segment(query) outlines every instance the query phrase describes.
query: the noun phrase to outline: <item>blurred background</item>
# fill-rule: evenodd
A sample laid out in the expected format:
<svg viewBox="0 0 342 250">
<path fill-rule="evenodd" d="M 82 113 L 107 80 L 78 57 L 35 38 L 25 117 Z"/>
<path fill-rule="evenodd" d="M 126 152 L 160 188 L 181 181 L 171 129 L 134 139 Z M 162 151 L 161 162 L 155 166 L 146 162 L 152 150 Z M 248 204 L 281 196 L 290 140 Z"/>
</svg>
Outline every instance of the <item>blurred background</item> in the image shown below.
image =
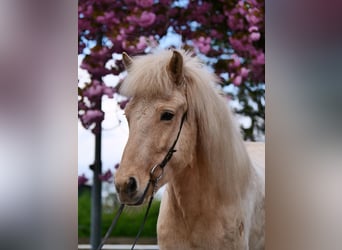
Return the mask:
<svg viewBox="0 0 342 250">
<path fill-rule="evenodd" d="M 78 129 L 83 127 L 76 116 L 79 112 L 75 81 L 81 81 L 79 66 L 86 54 L 86 47 L 90 50 L 95 44 L 79 48 L 79 30 L 80 1 L 39 1 L 1 0 L 0 17 L 0 186 L 0 248 L 8 250 L 15 249 L 77 249 L 79 237 L 78 209 L 79 195 L 77 178 L 84 173 L 88 180 L 85 184 L 91 185 L 92 174 L 88 165 L 94 163 L 95 152 L 85 153 L 90 155 L 82 170 L 78 167 Z M 341 131 L 342 83 L 341 67 L 342 45 L 340 14 L 342 3 L 336 0 L 320 1 L 265 1 L 265 55 L 266 66 L 265 75 L 267 104 L 265 110 L 267 115 L 266 130 L 266 249 L 283 249 L 340 250 L 342 246 L 342 195 L 342 135 Z M 103 174 L 109 168 L 112 172 L 119 159 L 113 157 L 107 164 L 103 163 Z M 196 54 L 210 58 L 211 56 L 198 50 L 207 50 L 207 39 L 200 39 L 205 44 L 195 49 Z M 84 133 L 89 134 L 89 148 L 94 148 L 94 135 L 90 126 Z M 211 1 L 216 6 L 229 5 L 229 1 Z M 229 98 L 233 99 L 235 84 L 224 91 L 231 93 Z M 106 127 L 104 120 L 103 128 L 116 127 L 114 121 Z M 151 21 L 153 14 L 142 17 Z M 126 16 L 132 16 L 133 12 L 128 9 Z M 142 53 L 128 51 L 131 56 Z M 211 33 L 210 44 L 215 35 Z M 209 60 L 208 67 L 214 68 Z M 155 39 L 162 45 L 161 39 Z M 83 83 L 92 83 L 89 79 Z M 184 3 L 179 8 L 184 9 Z"/>
</svg>

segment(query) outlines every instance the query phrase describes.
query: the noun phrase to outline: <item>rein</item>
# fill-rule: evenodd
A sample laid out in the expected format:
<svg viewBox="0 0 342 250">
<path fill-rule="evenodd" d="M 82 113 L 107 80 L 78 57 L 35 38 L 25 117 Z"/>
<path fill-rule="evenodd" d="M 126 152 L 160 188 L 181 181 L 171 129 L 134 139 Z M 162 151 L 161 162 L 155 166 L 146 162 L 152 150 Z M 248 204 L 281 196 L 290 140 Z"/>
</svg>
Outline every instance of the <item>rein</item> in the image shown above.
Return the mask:
<svg viewBox="0 0 342 250">
<path fill-rule="evenodd" d="M 165 167 L 172 157 L 176 150 L 174 149 L 178 141 L 183 125 L 187 115 L 187 110 L 183 115 L 181 121 L 178 133 L 173 143 L 166 154 L 162 161 L 158 164 L 153 167 L 150 172 L 150 179 L 147 185 L 141 198 L 137 201 L 136 205 L 141 204 L 145 198 L 151 184 L 153 188 L 153 192 L 149 201 L 143 220 L 135 239 L 132 245 L 131 250 L 133 250 L 138 240 L 143 229 L 154 197 L 157 187 L 159 181 L 162 177 L 164 173 L 164 169 Z M 108 238 L 112 231 L 115 227 L 121 214 L 124 210 L 125 204 L 121 204 L 111 224 L 102 241 L 96 249 L 97 250 L 101 250 L 105 242 Z M 157 175 L 155 175 L 158 168 L 162 171 Z"/>
</svg>

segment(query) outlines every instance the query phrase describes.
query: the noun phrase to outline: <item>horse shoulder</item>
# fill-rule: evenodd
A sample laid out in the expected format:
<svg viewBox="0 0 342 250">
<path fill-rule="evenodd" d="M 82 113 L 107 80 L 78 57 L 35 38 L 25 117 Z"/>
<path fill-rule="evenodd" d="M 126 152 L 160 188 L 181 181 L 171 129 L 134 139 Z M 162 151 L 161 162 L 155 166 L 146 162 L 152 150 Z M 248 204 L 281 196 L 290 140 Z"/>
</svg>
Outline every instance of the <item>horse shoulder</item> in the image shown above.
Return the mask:
<svg viewBox="0 0 342 250">
<path fill-rule="evenodd" d="M 265 144 L 260 142 L 246 142 L 245 145 L 253 166 L 253 170 L 252 179 L 250 190 L 249 205 L 252 213 L 250 229 L 249 242 L 250 249 L 256 249 L 254 250 L 264 249 L 264 241 L 265 211 L 264 205 L 265 195 Z"/>
<path fill-rule="evenodd" d="M 157 235 L 158 245 L 160 249 L 165 250 L 171 250 L 175 249 L 186 250 L 190 248 L 187 245 L 187 239 L 182 237 L 186 234 L 183 234 L 181 231 L 184 229 L 182 225 L 177 225 L 175 218 L 176 218 L 172 209 L 171 208 L 172 204 L 170 202 L 169 198 L 168 187 L 166 186 L 162 199 L 159 212 L 157 224 Z"/>
</svg>

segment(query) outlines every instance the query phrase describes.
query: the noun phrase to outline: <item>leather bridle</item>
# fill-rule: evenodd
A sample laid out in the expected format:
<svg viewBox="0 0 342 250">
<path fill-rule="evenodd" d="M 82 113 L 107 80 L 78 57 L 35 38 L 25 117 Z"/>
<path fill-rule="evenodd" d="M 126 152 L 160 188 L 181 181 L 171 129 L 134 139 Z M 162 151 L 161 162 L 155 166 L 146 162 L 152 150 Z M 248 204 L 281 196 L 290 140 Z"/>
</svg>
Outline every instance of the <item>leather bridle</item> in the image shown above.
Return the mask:
<svg viewBox="0 0 342 250">
<path fill-rule="evenodd" d="M 133 244 L 132 245 L 131 250 L 133 250 L 139 238 L 145 224 L 155 193 L 157 190 L 159 180 L 163 177 L 164 169 L 169 161 L 170 161 L 174 153 L 176 152 L 175 147 L 178 141 L 184 122 L 187 116 L 187 111 L 185 111 L 182 117 L 178 133 L 173 143 L 166 154 L 161 162 L 153 166 L 150 172 L 150 178 L 148 183 L 145 188 L 142 197 L 133 205 L 138 205 L 142 204 L 151 185 L 152 185 L 153 191 L 148 204 L 143 220 Z M 101 250 L 105 242 L 109 236 L 111 232 L 116 225 L 121 214 L 126 204 L 121 204 L 114 218 L 112 223 L 102 241 L 97 248 L 97 250 Z"/>
</svg>

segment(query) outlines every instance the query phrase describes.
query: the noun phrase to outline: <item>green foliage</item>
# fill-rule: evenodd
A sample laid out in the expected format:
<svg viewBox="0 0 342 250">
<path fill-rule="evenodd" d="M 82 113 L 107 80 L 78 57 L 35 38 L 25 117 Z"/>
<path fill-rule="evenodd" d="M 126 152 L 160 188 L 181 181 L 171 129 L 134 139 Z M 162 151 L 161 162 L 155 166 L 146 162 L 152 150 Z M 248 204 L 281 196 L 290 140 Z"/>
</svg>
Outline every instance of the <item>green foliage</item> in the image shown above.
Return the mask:
<svg viewBox="0 0 342 250">
<path fill-rule="evenodd" d="M 78 202 L 78 236 L 81 237 L 89 237 L 90 235 L 90 221 L 91 201 L 91 196 L 90 191 L 86 190 L 88 191 L 83 191 L 80 195 L 79 193 Z"/>
<path fill-rule="evenodd" d="M 116 227 L 112 232 L 111 237 L 135 237 L 143 220 L 144 215 L 146 208 L 146 204 L 145 206 L 128 208 L 126 207 L 120 218 Z M 78 201 L 78 234 L 79 238 L 90 238 L 90 220 L 91 202 L 90 198 L 91 196 L 89 190 L 87 190 L 82 192 L 79 196 Z M 156 237 L 156 227 L 160 204 L 160 200 L 154 200 L 151 207 L 150 212 L 143 230 L 141 237 Z M 117 210 L 116 207 L 113 212 L 107 213 L 104 210 L 102 213 L 102 235 L 103 237 L 111 224 Z"/>
</svg>

